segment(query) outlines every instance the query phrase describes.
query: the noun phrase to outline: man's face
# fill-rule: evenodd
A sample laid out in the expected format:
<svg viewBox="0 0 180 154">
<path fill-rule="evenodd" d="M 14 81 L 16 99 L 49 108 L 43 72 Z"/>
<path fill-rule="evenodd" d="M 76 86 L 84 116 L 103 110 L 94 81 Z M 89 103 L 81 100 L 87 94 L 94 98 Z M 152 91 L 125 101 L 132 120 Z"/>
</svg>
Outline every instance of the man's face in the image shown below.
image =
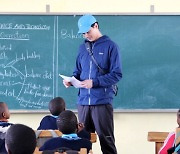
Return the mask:
<svg viewBox="0 0 180 154">
<path fill-rule="evenodd" d="M 97 23 L 94 23 L 96 24 L 92 27 L 91 27 L 89 31 L 85 33 L 83 33 L 84 38 L 85 38 L 90 41 L 90 42 L 95 41 L 99 38 L 99 34 L 98 36 L 99 32 L 99 31 Z"/>
</svg>

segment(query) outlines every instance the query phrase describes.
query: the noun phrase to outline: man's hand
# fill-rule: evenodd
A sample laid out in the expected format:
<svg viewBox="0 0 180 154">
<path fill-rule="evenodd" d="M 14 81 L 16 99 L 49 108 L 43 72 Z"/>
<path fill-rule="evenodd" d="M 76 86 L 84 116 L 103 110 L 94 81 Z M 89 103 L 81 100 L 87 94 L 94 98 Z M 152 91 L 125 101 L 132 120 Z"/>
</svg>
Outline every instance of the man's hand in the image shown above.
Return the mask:
<svg viewBox="0 0 180 154">
<path fill-rule="evenodd" d="M 93 81 L 91 80 L 85 80 L 81 82 L 82 87 L 85 88 L 89 89 L 92 88 L 93 85 Z"/>
<path fill-rule="evenodd" d="M 63 83 L 66 88 L 70 87 L 71 86 L 72 86 L 71 82 L 69 82 L 65 80 L 63 80 Z"/>
</svg>

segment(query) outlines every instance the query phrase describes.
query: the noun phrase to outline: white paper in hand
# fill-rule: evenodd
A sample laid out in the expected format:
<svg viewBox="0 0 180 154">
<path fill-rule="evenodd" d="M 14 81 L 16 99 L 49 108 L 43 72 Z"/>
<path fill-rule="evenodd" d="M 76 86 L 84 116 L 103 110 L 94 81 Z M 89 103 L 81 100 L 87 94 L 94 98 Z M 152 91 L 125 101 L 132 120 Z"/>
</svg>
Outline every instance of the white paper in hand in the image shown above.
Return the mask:
<svg viewBox="0 0 180 154">
<path fill-rule="evenodd" d="M 76 88 L 81 88 L 82 86 L 80 81 L 78 80 L 73 76 L 71 79 L 71 84 Z"/>
<path fill-rule="evenodd" d="M 78 80 L 73 76 L 74 77 L 70 77 L 59 74 L 60 78 L 61 77 L 68 82 L 72 82 L 70 83 L 76 88 L 81 88 L 82 87 L 81 83 L 82 82 Z"/>
<path fill-rule="evenodd" d="M 73 77 L 70 77 L 59 74 L 60 78 L 61 77 L 68 82 L 71 82 L 71 78 Z"/>
</svg>

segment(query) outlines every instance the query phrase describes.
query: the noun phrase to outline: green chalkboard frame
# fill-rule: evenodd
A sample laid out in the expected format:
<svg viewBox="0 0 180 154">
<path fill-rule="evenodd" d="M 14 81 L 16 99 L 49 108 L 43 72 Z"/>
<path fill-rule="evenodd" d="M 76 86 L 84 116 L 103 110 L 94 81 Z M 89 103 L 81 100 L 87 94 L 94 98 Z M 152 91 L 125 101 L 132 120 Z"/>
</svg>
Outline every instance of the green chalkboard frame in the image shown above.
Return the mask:
<svg viewBox="0 0 180 154">
<path fill-rule="evenodd" d="M 127 14 L 101 14 L 95 15 L 100 24 L 100 28 L 104 34 L 107 34 L 120 46 L 123 66 L 123 79 L 118 83 L 119 89 L 119 94 L 114 100 L 114 107 L 116 112 L 151 112 L 168 111 L 176 112 L 179 104 L 179 96 L 178 94 L 180 90 L 177 83 L 180 76 L 177 67 L 179 63 L 178 59 L 179 55 L 179 47 L 178 42 L 179 38 L 178 21 L 174 19 L 171 22 L 171 18 L 180 18 L 179 15 L 161 14 L 131 14 L 125 13 Z M 71 75 L 77 52 L 78 46 L 84 38 L 76 34 L 77 28 L 76 23 L 79 16 L 78 14 L 74 15 L 60 14 L 12 14 L 12 16 L 22 16 L 20 17 L 33 16 L 35 17 L 42 16 L 46 18 L 53 16 L 54 17 L 52 21 L 55 25 L 58 24 L 58 27 L 54 26 L 54 30 L 60 35 L 59 38 L 54 41 L 57 45 L 54 49 L 54 64 L 51 64 L 57 67 L 51 67 L 54 71 L 55 75 L 51 76 L 54 80 L 52 84 L 53 97 L 58 96 L 62 96 L 66 100 L 68 108 L 76 110 L 76 103 L 77 89 L 72 89 L 74 88 L 67 89 L 63 87 L 62 82 L 58 75 L 60 73 L 67 75 Z M 19 108 L 9 108 L 15 112 L 48 112 L 47 107 L 48 100 L 44 109 Z M 54 33 L 53 38 L 59 37 Z M 43 60 L 37 65 L 40 65 L 45 61 Z M 38 41 L 35 42 L 38 49 Z M 49 60 L 48 54 L 45 60 Z M 9 14 L 1 15 L 2 16 L 9 16 Z M 159 56 L 157 53 L 157 48 L 159 52 Z M 167 20 L 162 19 L 169 17 Z M 67 34 L 67 38 L 63 38 Z M 44 38 L 40 34 L 39 37 Z M 136 92 L 140 92 L 138 96 Z M 163 20 L 161 22 L 158 18 Z M 65 27 L 73 25 L 72 27 Z M 169 96 L 170 91 L 172 95 Z M 168 53 L 172 50 L 171 54 Z M 146 18 L 152 18 L 149 20 Z M 58 66 L 62 67 L 57 68 Z"/>
</svg>

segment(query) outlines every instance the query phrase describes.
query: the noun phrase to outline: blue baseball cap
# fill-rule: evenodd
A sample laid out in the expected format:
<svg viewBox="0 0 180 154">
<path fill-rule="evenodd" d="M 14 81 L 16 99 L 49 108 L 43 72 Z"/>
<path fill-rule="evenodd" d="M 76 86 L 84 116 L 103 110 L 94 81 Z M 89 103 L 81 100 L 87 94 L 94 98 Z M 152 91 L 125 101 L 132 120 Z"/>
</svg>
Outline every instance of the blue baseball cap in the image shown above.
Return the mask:
<svg viewBox="0 0 180 154">
<path fill-rule="evenodd" d="M 84 15 L 81 17 L 80 18 L 78 21 L 78 26 L 79 30 L 78 33 L 85 33 L 89 31 L 91 27 L 91 25 L 95 23 L 96 21 L 95 17 L 91 15 Z"/>
</svg>

